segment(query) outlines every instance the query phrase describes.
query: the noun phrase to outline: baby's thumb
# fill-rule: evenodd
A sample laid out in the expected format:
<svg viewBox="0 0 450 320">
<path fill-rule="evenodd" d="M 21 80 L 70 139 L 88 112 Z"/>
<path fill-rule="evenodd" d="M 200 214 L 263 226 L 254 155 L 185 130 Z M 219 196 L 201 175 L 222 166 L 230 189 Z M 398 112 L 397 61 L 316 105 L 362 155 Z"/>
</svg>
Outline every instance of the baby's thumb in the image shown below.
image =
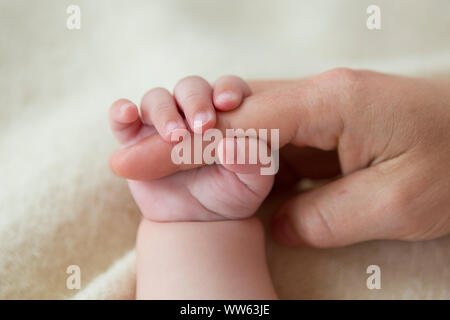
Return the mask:
<svg viewBox="0 0 450 320">
<path fill-rule="evenodd" d="M 368 168 L 356 172 L 311 191 L 300 194 L 287 202 L 275 216 L 272 222 L 272 233 L 277 240 L 283 244 L 295 246 L 302 245 L 317 247 L 338 247 L 368 240 L 391 238 L 395 233 L 395 229 L 398 224 L 393 218 L 392 212 L 387 212 L 393 207 L 390 203 L 389 188 L 383 188 L 386 184 L 383 177 L 373 168 Z"/>
<path fill-rule="evenodd" d="M 233 172 L 239 179 L 243 183 L 250 189 L 259 196 L 264 197 L 268 194 L 273 184 L 274 176 L 278 170 L 278 150 L 271 150 L 267 143 L 258 137 L 241 137 L 225 138 L 220 141 L 217 148 L 219 161 L 222 166 L 229 171 Z"/>
</svg>

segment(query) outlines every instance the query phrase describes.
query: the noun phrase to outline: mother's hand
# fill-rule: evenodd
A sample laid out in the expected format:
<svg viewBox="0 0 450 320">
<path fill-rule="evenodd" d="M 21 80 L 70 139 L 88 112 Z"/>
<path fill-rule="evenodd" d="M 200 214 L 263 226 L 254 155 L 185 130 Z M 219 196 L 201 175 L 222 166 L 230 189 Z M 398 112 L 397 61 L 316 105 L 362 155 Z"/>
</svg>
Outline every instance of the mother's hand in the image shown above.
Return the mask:
<svg viewBox="0 0 450 320">
<path fill-rule="evenodd" d="M 216 127 L 222 130 L 229 128 L 280 129 L 280 147 L 290 145 L 282 151 L 282 158 L 298 176 L 332 176 L 338 172 L 336 153 L 330 152 L 325 154 L 316 150 L 328 151 L 336 149 L 343 177 L 316 189 L 299 195 L 287 202 L 275 216 L 272 228 L 276 237 L 288 245 L 306 244 L 321 247 L 340 246 L 372 239 L 424 240 L 446 235 L 450 232 L 450 146 L 450 84 L 443 81 L 407 78 L 366 71 L 355 71 L 347 69 L 335 69 L 311 78 L 297 81 L 259 82 L 252 85 L 253 93 L 238 109 L 218 115 Z M 192 168 L 192 164 L 176 166 L 170 159 L 171 147 L 156 134 L 127 149 L 118 150 L 111 158 L 111 167 L 119 175 L 133 179 L 153 179 L 168 175 L 176 171 Z M 316 149 L 298 149 L 292 147 L 308 147 Z M 146 172 L 144 177 L 136 173 Z"/>
</svg>

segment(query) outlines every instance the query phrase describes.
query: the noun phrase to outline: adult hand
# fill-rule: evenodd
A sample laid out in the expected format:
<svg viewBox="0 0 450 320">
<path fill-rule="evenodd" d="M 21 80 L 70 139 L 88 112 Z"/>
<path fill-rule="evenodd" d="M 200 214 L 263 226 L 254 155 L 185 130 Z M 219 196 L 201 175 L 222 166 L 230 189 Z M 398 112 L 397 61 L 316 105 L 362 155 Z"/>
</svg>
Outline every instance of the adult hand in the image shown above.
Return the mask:
<svg viewBox="0 0 450 320">
<path fill-rule="evenodd" d="M 342 177 L 321 187 L 294 197 L 281 208 L 274 218 L 272 228 L 275 236 L 282 242 L 292 245 L 305 244 L 320 247 L 341 246 L 372 239 L 426 240 L 445 235 L 450 232 L 450 106 L 450 83 L 440 80 L 406 78 L 366 71 L 355 71 L 347 69 L 336 69 L 307 79 L 268 85 L 262 84 L 264 91 L 252 88 L 255 93 L 246 99 L 238 109 L 218 115 L 216 127 L 223 130 L 227 128 L 280 129 L 280 146 L 310 147 L 321 150 L 337 150 Z M 111 158 L 111 166 L 118 175 L 133 179 L 152 179 L 168 175 L 176 171 L 192 168 L 192 164 L 176 166 L 170 159 L 171 146 L 157 136 L 152 136 L 129 148 L 117 151 Z M 138 176 L 135 172 L 145 172 L 145 177 Z M 151 150 L 160 150 L 157 154 Z M 291 156 L 290 163 L 295 163 Z"/>
</svg>

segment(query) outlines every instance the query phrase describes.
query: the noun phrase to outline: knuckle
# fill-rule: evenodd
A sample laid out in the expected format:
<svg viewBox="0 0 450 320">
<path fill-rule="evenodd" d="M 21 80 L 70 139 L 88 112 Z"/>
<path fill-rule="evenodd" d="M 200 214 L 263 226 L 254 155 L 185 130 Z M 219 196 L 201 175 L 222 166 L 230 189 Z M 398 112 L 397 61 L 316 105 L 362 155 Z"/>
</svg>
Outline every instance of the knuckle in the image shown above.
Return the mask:
<svg viewBox="0 0 450 320">
<path fill-rule="evenodd" d="M 353 81 L 358 79 L 359 74 L 358 70 L 353 69 L 349 68 L 341 67 L 339 68 L 335 68 L 329 71 L 331 72 L 331 73 L 336 75 L 337 77 L 342 79 L 347 80 Z"/>
<path fill-rule="evenodd" d="M 203 78 L 197 75 L 189 75 L 191 76 L 187 76 L 179 80 L 175 86 L 175 90 L 176 90 L 185 85 L 193 82 L 196 83 L 201 82 L 205 82 L 207 81 Z"/>
<path fill-rule="evenodd" d="M 196 75 L 189 75 L 191 76 L 187 76 L 180 80 L 181 81 L 191 81 L 189 80 L 198 81 L 205 81 L 203 77 Z"/>
<path fill-rule="evenodd" d="M 142 101 L 151 99 L 152 97 L 163 94 L 168 94 L 170 95 L 169 91 L 167 89 L 160 87 L 156 87 L 147 91 L 144 95 L 142 99 Z"/>
<path fill-rule="evenodd" d="M 202 99 L 202 96 L 198 91 L 194 90 L 187 90 L 183 95 L 182 99 L 189 103 L 192 102 L 197 102 Z"/>
<path fill-rule="evenodd" d="M 166 102 L 160 102 L 156 104 L 155 104 L 152 110 L 158 114 L 159 113 L 167 113 L 172 111 L 173 107 L 170 103 Z"/>
<path fill-rule="evenodd" d="M 354 70 L 349 68 L 336 68 L 331 70 L 330 70 L 318 75 L 318 79 L 323 82 L 340 90 L 344 90 L 347 92 L 352 92 L 361 86 L 365 77 L 363 72 L 358 70 Z"/>
<path fill-rule="evenodd" d="M 169 93 L 168 90 L 162 87 L 157 87 L 150 89 L 147 93 L 147 94 L 164 93 Z"/>
<path fill-rule="evenodd" d="M 322 75 L 325 79 L 329 79 L 330 81 L 342 83 L 349 85 L 350 84 L 354 84 L 361 80 L 360 72 L 358 70 L 354 70 L 349 68 L 335 68 L 330 70 L 323 73 Z"/>
<path fill-rule="evenodd" d="M 341 100 L 341 103 L 338 103 L 343 113 L 357 111 L 363 103 L 363 100 L 366 95 L 368 89 L 368 85 L 367 81 L 368 77 L 368 73 L 364 71 L 347 68 L 336 68 L 325 72 L 315 77 L 315 82 L 326 92 L 331 93 Z"/>
</svg>

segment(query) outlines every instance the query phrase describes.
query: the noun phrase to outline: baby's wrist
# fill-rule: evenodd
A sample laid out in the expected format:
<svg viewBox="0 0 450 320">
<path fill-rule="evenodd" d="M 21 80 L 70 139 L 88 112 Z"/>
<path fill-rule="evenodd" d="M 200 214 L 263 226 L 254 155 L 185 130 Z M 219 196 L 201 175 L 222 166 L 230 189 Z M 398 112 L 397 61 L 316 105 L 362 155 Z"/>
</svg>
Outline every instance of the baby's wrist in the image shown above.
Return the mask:
<svg viewBox="0 0 450 320">
<path fill-rule="evenodd" d="M 162 209 L 157 211 L 153 210 L 149 210 L 145 211 L 141 210 L 141 215 L 143 219 L 154 222 L 179 222 L 188 221 L 192 222 L 199 221 L 197 222 L 212 221 L 218 221 L 235 220 L 246 219 L 254 216 L 256 212 L 243 216 L 234 216 L 219 213 L 208 210 L 201 210 L 199 211 L 194 208 L 190 208 L 187 205 L 184 210 L 180 210 Z"/>
</svg>

